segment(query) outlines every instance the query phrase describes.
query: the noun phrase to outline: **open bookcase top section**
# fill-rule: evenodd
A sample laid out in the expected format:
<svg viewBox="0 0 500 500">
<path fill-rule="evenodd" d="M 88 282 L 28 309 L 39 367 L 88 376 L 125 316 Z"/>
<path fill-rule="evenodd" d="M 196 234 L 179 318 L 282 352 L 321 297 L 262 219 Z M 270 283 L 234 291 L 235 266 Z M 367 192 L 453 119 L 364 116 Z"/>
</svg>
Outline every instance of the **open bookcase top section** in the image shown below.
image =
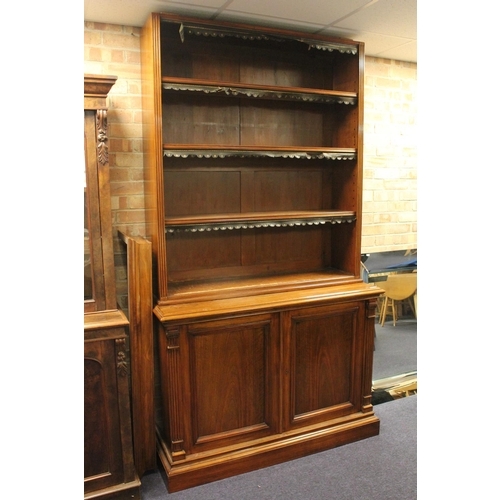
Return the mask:
<svg viewBox="0 0 500 500">
<path fill-rule="evenodd" d="M 167 303 L 255 295 L 341 285 L 359 281 L 362 151 L 364 45 L 360 42 L 266 27 L 202 20 L 167 14 L 154 14 L 144 32 L 151 45 L 144 47 L 145 90 L 151 89 L 149 113 L 145 114 L 154 147 L 150 172 L 156 191 L 154 253 L 157 258 L 160 301 Z"/>
</svg>

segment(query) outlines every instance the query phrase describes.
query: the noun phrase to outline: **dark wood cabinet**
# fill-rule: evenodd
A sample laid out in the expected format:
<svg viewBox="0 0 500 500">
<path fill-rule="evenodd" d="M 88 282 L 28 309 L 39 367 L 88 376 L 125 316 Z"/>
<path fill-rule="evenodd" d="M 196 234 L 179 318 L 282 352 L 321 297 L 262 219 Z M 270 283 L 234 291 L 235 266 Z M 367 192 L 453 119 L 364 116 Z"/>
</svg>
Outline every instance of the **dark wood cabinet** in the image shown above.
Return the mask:
<svg viewBox="0 0 500 500">
<path fill-rule="evenodd" d="M 152 240 L 159 384 L 158 448 L 170 492 L 293 458 L 377 434 L 380 426 L 371 406 L 371 385 L 375 303 L 380 290 L 360 279 L 364 49 L 363 43 L 290 31 L 152 13 L 143 29 L 141 44 L 148 236 Z"/>
<path fill-rule="evenodd" d="M 84 274 L 85 280 L 84 317 L 84 499 L 121 499 L 140 498 L 140 482 L 134 468 L 130 406 L 129 381 L 130 373 L 126 345 L 128 321 L 124 313 L 117 308 L 116 299 L 109 185 L 106 96 L 117 78 L 89 75 L 84 77 L 85 197 Z"/>
</svg>

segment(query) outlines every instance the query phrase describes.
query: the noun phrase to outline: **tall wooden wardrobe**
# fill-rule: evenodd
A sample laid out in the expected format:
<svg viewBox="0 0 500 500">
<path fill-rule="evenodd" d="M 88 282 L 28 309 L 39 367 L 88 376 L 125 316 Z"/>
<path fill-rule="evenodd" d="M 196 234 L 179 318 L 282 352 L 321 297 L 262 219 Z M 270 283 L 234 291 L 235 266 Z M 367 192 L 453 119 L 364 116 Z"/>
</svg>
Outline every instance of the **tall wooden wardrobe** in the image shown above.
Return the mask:
<svg viewBox="0 0 500 500">
<path fill-rule="evenodd" d="M 152 242 L 154 267 L 155 327 L 158 349 L 157 433 L 159 457 L 171 492 L 295 458 L 376 435 L 380 428 L 371 403 L 375 305 L 380 290 L 360 279 L 362 185 L 364 44 L 354 41 L 248 25 L 216 22 L 164 14 L 152 14 L 143 28 L 141 46 L 148 235 Z"/>
<path fill-rule="evenodd" d="M 107 127 L 107 96 L 117 77 L 86 75 L 84 79 L 84 136 L 85 140 L 84 235 L 84 437 L 84 499 L 140 499 L 140 482 L 134 469 L 129 391 L 129 364 L 126 352 L 126 341 L 128 321 L 124 313 L 118 309 L 116 299 L 110 200 Z"/>
</svg>

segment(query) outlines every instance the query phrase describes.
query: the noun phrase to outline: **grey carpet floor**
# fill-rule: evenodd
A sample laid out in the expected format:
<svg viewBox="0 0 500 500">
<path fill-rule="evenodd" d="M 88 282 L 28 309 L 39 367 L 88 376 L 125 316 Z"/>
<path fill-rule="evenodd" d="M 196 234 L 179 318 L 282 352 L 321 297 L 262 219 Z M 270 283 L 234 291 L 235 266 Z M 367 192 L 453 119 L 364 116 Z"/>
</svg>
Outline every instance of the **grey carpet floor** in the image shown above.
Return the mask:
<svg viewBox="0 0 500 500">
<path fill-rule="evenodd" d="M 375 347 L 373 365 L 373 380 L 377 380 L 402 374 L 417 371 L 417 319 L 404 319 L 396 322 L 396 326 L 393 326 L 392 321 L 385 323 L 383 327 L 376 323 L 375 328 L 376 335 L 375 340 Z"/>
</svg>

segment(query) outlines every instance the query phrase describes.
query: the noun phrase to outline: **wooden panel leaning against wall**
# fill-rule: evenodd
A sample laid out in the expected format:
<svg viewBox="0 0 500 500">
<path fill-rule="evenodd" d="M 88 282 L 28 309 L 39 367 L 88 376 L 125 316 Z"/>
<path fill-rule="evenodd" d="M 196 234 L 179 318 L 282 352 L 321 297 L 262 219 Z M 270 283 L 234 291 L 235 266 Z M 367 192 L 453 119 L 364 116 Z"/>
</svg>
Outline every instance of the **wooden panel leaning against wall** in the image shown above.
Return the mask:
<svg viewBox="0 0 500 500">
<path fill-rule="evenodd" d="M 129 323 L 124 313 L 117 308 L 110 205 L 106 98 L 117 77 L 86 75 L 84 79 L 84 100 L 85 182 L 84 195 L 85 204 L 84 269 L 85 283 L 84 302 L 84 499 L 117 499 L 140 498 L 140 481 L 135 470 L 133 453 L 129 385 L 129 365 L 126 354 L 126 340 Z"/>
<path fill-rule="evenodd" d="M 131 236 L 119 230 L 118 235 L 121 241 L 126 246 L 129 331 L 130 347 L 131 374 L 132 422 L 134 446 L 135 468 L 140 478 L 146 472 L 156 469 L 156 448 L 154 410 L 154 364 L 152 298 L 152 261 L 151 242 L 140 236 Z"/>
</svg>

